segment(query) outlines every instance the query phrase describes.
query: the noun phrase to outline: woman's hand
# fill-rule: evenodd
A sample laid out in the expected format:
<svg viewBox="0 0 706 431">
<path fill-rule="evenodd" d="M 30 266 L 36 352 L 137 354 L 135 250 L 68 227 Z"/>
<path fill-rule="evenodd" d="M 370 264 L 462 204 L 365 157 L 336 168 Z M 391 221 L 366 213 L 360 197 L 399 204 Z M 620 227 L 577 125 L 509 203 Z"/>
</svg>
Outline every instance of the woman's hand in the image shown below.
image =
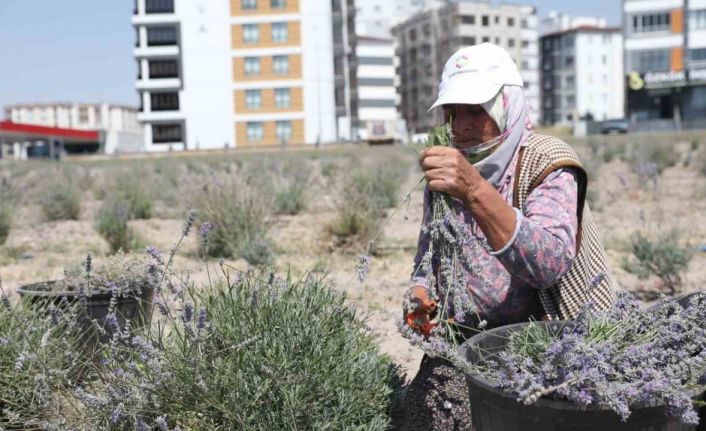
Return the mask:
<svg viewBox="0 0 706 431">
<path fill-rule="evenodd" d="M 442 192 L 467 203 L 473 202 L 475 194 L 484 180 L 475 167 L 465 159 L 461 152 L 453 148 L 441 146 L 435 146 L 422 151 L 419 158 L 420 165 L 423 170 L 430 190 L 436 192 Z"/>
</svg>

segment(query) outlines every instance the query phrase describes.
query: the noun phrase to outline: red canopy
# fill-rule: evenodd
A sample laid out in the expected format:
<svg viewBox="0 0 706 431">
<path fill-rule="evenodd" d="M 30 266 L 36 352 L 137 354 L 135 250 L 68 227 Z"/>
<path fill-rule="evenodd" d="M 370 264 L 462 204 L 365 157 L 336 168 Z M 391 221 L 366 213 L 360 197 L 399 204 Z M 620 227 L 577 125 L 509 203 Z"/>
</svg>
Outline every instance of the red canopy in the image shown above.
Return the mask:
<svg viewBox="0 0 706 431">
<path fill-rule="evenodd" d="M 21 137 L 27 140 L 53 138 L 74 141 L 79 141 L 98 142 L 101 134 L 97 131 L 81 130 L 60 128 L 14 123 L 10 121 L 0 121 L 0 136 L 6 136 Z"/>
</svg>

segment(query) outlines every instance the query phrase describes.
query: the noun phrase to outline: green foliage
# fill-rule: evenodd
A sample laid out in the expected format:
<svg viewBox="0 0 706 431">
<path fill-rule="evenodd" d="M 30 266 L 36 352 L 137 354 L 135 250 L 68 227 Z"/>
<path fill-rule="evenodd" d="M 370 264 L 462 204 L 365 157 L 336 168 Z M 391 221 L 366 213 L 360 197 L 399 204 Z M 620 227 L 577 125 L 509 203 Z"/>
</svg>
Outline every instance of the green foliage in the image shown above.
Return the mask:
<svg viewBox="0 0 706 431">
<path fill-rule="evenodd" d="M 95 225 L 96 230 L 109 244 L 112 252 L 115 253 L 122 249 L 124 251 L 129 251 L 135 244 L 135 236 L 128 223 L 130 218 L 130 204 L 115 194 L 104 201 L 98 213 Z"/>
<path fill-rule="evenodd" d="M 0 307 L 0 378 L 2 382 L 0 386 L 0 405 L 2 409 L 0 416 L 0 428 L 29 430 L 48 429 L 47 424 L 61 422 L 60 401 L 57 395 L 66 391 L 70 384 L 69 378 L 74 376 L 79 367 L 78 358 L 73 352 L 78 343 L 77 330 L 71 323 L 74 317 L 70 308 L 64 311 L 56 310 L 50 311 L 21 302 L 10 307 L 8 301 L 6 306 Z"/>
<path fill-rule="evenodd" d="M 142 342 L 118 355 L 105 372 L 105 385 L 95 396 L 100 399 L 110 399 L 110 390 L 120 394 L 120 388 L 129 388 L 126 396 L 122 396 L 123 413 L 115 423 L 111 420 L 118 404 L 87 405 L 88 423 L 95 423 L 111 430 L 134 429 L 134 418 L 138 416 L 151 427 L 163 417 L 170 429 L 217 430 L 388 430 L 391 398 L 400 381 L 397 370 L 390 360 L 379 353 L 376 341 L 341 294 L 322 280 L 311 277 L 298 281 L 265 275 L 243 274 L 230 284 L 224 282 L 198 293 L 189 291 L 186 298 L 194 304 L 181 304 L 182 310 L 188 307 L 190 311 L 174 317 L 169 331 L 142 335 Z M 140 391 L 139 386 L 150 387 L 150 391 Z"/>
<path fill-rule="evenodd" d="M 152 217 L 153 211 L 153 199 L 151 195 L 149 183 L 145 184 L 144 178 L 140 178 L 133 174 L 129 175 L 121 175 L 116 181 L 114 194 L 116 195 L 113 199 L 117 198 L 122 200 L 127 204 L 130 219 L 148 219 Z"/>
<path fill-rule="evenodd" d="M 673 143 L 658 143 L 645 143 L 635 148 L 629 160 L 630 164 L 634 169 L 638 169 L 640 165 L 648 163 L 653 164 L 656 169 L 657 174 L 661 175 L 666 168 L 675 166 L 679 160 L 680 156 L 679 152 L 675 148 Z"/>
<path fill-rule="evenodd" d="M 190 190 L 191 206 L 197 210 L 200 221 L 211 223 L 213 228 L 208 237 L 208 255 L 215 257 L 241 257 L 254 265 L 263 265 L 271 261 L 273 253 L 271 243 L 268 237 L 272 204 L 270 196 L 263 192 L 262 187 L 235 174 L 215 174 L 208 177 L 192 177 Z"/>
<path fill-rule="evenodd" d="M 639 231 L 631 237 L 631 243 L 632 259 L 624 259 L 623 268 L 627 271 L 636 275 L 641 279 L 645 279 L 652 275 L 657 276 L 671 293 L 676 293 L 681 287 L 682 283 L 681 274 L 686 271 L 694 253 L 689 246 L 680 246 L 682 236 L 679 231 L 673 230 L 662 234 L 653 240 L 649 238 Z"/>
<path fill-rule="evenodd" d="M 81 205 L 81 190 L 76 182 L 70 174 L 66 172 L 62 172 L 47 179 L 45 183 L 45 188 L 40 198 L 40 206 L 45 217 L 48 221 L 65 220 L 78 220 L 80 215 Z"/>
<path fill-rule="evenodd" d="M 9 235 L 12 223 L 13 213 L 12 209 L 8 206 L 0 203 L 0 245 L 3 245 Z"/>
<path fill-rule="evenodd" d="M 280 167 L 277 172 L 272 178 L 272 190 L 274 202 L 275 214 L 281 214 L 294 215 L 299 213 L 306 208 L 308 187 L 310 183 L 310 166 L 306 163 L 296 158 L 297 161 Z"/>
</svg>

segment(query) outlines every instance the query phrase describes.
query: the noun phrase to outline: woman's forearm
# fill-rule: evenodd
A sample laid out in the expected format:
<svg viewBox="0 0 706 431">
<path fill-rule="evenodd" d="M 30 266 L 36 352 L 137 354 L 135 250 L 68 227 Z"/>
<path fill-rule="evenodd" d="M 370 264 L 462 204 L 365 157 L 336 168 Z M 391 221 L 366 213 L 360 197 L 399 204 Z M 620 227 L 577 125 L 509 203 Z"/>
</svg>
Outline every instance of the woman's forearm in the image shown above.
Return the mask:
<svg viewBox="0 0 706 431">
<path fill-rule="evenodd" d="M 486 238 L 488 243 L 494 251 L 500 250 L 510 241 L 515 231 L 517 221 L 515 211 L 495 189 L 487 181 L 482 180 L 475 189 L 469 192 L 464 203 L 483 232 Z"/>
</svg>

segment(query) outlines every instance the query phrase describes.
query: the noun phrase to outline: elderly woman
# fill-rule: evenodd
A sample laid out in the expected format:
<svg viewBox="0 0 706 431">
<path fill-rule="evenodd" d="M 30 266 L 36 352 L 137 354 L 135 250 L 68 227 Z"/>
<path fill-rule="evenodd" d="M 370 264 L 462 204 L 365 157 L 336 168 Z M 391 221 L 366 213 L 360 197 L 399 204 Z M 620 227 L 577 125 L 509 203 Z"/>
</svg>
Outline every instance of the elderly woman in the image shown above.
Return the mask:
<svg viewBox="0 0 706 431">
<path fill-rule="evenodd" d="M 430 322 L 436 310 L 428 282 L 428 275 L 421 268 L 421 261 L 430 244 L 429 230 L 424 228 L 431 220 L 431 192 L 444 192 L 453 198 L 453 211 L 482 247 L 464 245 L 463 252 L 474 265 L 474 270 L 465 274 L 466 286 L 479 320 L 464 325 L 482 324 L 486 328 L 535 319 L 562 319 L 574 317 L 583 305 L 589 302 L 595 307 L 606 308 L 614 301 L 614 281 L 605 264 L 605 256 L 585 201 L 587 178 L 575 153 L 567 144 L 555 138 L 534 134 L 520 74 L 508 53 L 498 46 L 485 43 L 460 49 L 447 61 L 439 88 L 439 97 L 430 110 L 441 107 L 453 133 L 452 147 L 430 147 L 420 154 L 420 164 L 426 178 L 423 228 L 420 235 L 411 286 L 406 295 L 406 320 L 412 328 L 429 335 Z M 405 403 L 405 424 L 397 426 L 405 430 L 472 430 L 467 389 L 464 376 L 443 359 L 424 356 L 417 375 L 408 388 Z"/>
</svg>

